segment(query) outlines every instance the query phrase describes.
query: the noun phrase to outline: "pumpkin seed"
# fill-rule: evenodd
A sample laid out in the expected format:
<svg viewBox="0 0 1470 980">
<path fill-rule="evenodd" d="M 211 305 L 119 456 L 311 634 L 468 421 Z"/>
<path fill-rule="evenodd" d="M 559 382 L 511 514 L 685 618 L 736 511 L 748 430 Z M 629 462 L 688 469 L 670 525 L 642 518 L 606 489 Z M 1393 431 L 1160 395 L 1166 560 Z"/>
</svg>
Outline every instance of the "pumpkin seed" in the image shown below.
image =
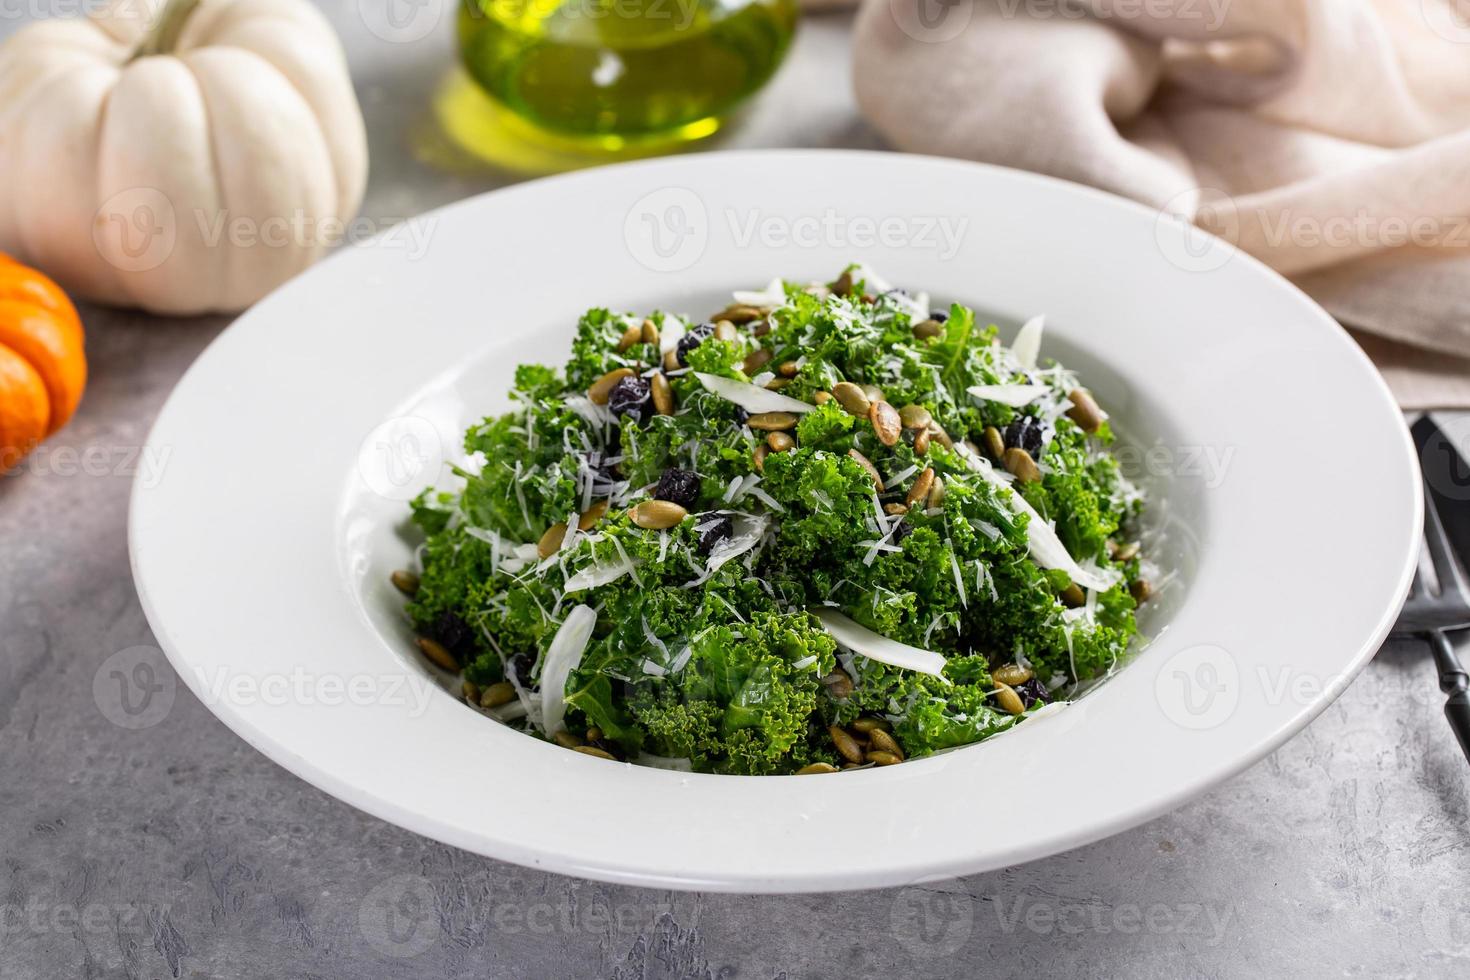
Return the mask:
<svg viewBox="0 0 1470 980">
<path fill-rule="evenodd" d="M 414 596 L 418 591 L 420 584 L 419 576 L 412 572 L 404 570 L 395 570 L 390 577 L 391 583 L 401 592 L 409 596 Z"/>
<path fill-rule="evenodd" d="M 982 439 L 986 454 L 993 460 L 998 462 L 1004 457 L 1005 451 L 1003 436 L 996 426 L 988 426 L 983 430 Z"/>
<path fill-rule="evenodd" d="M 679 363 L 676 349 L 671 349 L 664 354 L 662 361 L 663 370 L 667 372 L 673 372 L 681 369 L 682 365 Z"/>
<path fill-rule="evenodd" d="M 764 348 L 759 348 L 748 355 L 742 363 L 742 371 L 748 375 L 755 375 L 774 358 L 771 350 Z"/>
<path fill-rule="evenodd" d="M 881 494 L 884 489 L 881 475 L 872 462 L 858 450 L 854 448 L 848 450 L 847 455 L 861 465 L 868 473 L 874 482 L 877 492 Z"/>
<path fill-rule="evenodd" d="M 816 762 L 803 767 L 796 772 L 797 775 L 813 774 L 834 773 L 840 771 L 836 766 L 823 762 Z"/>
<path fill-rule="evenodd" d="M 870 384 L 863 384 L 861 389 L 865 397 L 871 402 L 883 400 L 884 396 L 882 390 L 877 386 Z"/>
<path fill-rule="evenodd" d="M 1063 604 L 1071 608 L 1078 608 L 1082 606 L 1086 603 L 1086 597 L 1084 592 L 1077 583 L 1072 582 L 1059 594 Z"/>
<path fill-rule="evenodd" d="M 814 397 L 815 404 L 819 406 L 824 406 L 833 400 L 832 393 L 825 391 L 817 391 Z"/>
<path fill-rule="evenodd" d="M 658 328 L 651 319 L 646 319 L 641 323 L 640 334 L 640 342 L 653 345 L 660 345 L 660 333 Z"/>
<path fill-rule="evenodd" d="M 516 699 L 517 695 L 514 686 L 508 681 L 502 681 L 491 685 L 483 691 L 480 700 L 481 706 L 488 709 L 497 707 L 507 704 Z"/>
<path fill-rule="evenodd" d="M 770 333 L 772 326 L 768 319 L 763 319 L 754 322 L 751 326 L 752 336 L 759 338 L 763 337 Z"/>
<path fill-rule="evenodd" d="M 907 514 L 909 507 L 905 504 L 896 503 L 891 503 L 885 504 L 883 508 L 886 514 L 893 516 Z"/>
<path fill-rule="evenodd" d="M 537 546 L 538 554 L 541 559 L 549 558 L 559 550 L 569 527 L 564 521 L 552 526 L 541 536 Z"/>
<path fill-rule="evenodd" d="M 915 430 L 927 430 L 933 421 L 931 413 L 923 406 L 918 404 L 909 404 L 900 409 L 899 414 L 903 428 Z"/>
<path fill-rule="evenodd" d="M 822 678 L 821 682 L 826 689 L 829 695 L 836 699 L 841 700 L 845 699 L 851 695 L 854 688 L 850 676 L 840 667 Z"/>
<path fill-rule="evenodd" d="M 738 330 L 730 320 L 722 319 L 715 323 L 713 334 L 714 339 L 721 341 L 735 341 L 738 337 Z"/>
<path fill-rule="evenodd" d="M 926 429 L 917 433 L 914 438 L 913 448 L 916 454 L 921 455 L 926 455 L 928 451 L 931 437 L 929 430 Z"/>
<path fill-rule="evenodd" d="M 843 271 L 836 280 L 828 284 L 828 288 L 833 294 L 846 296 L 852 289 L 854 284 L 850 271 Z"/>
<path fill-rule="evenodd" d="M 461 668 L 451 653 L 441 643 L 426 637 L 418 637 L 416 643 L 425 656 L 439 667 L 451 671 L 457 671 Z"/>
<path fill-rule="evenodd" d="M 1142 604 L 1150 599 L 1153 594 L 1151 584 L 1145 579 L 1138 579 L 1131 584 L 1130 588 L 1130 592 L 1136 603 Z"/>
<path fill-rule="evenodd" d="M 665 375 L 661 373 L 653 374 L 650 386 L 652 401 L 656 412 L 660 415 L 669 416 L 674 414 L 674 401 L 672 389 Z"/>
<path fill-rule="evenodd" d="M 600 748 L 588 745 L 579 745 L 573 747 L 573 751 L 583 754 L 611 761 L 619 761 L 612 754 Z"/>
<path fill-rule="evenodd" d="M 767 412 L 750 415 L 746 423 L 752 430 L 767 431 L 782 431 L 794 428 L 800 419 L 795 413 L 776 411 L 778 412 Z"/>
<path fill-rule="evenodd" d="M 879 440 L 883 445 L 891 447 L 897 444 L 902 430 L 901 422 L 898 412 L 888 403 L 880 399 L 871 403 L 869 414 L 869 419 Z"/>
<path fill-rule="evenodd" d="M 1131 561 L 1139 555 L 1141 548 L 1140 543 L 1136 541 L 1117 547 L 1113 556 L 1116 561 L 1123 562 Z"/>
<path fill-rule="evenodd" d="M 584 744 L 582 738 L 563 729 L 557 732 L 553 736 L 553 740 L 559 745 L 566 748 L 575 748 Z"/>
<path fill-rule="evenodd" d="M 592 504 L 585 512 L 580 515 L 577 528 L 581 531 L 587 531 L 594 527 L 607 513 L 609 505 L 608 500 L 600 500 Z"/>
<path fill-rule="evenodd" d="M 588 390 L 587 396 L 594 404 L 607 405 L 612 388 L 623 378 L 633 376 L 635 372 L 629 368 L 624 367 L 616 369 L 605 374 L 594 382 Z"/>
<path fill-rule="evenodd" d="M 462 693 L 466 701 L 472 704 L 478 704 L 480 699 L 480 691 L 477 685 L 473 681 L 465 680 L 462 685 Z"/>
<path fill-rule="evenodd" d="M 639 504 L 630 510 L 630 520 L 639 527 L 652 530 L 660 530 L 676 526 L 688 516 L 687 509 L 673 502 L 661 500 L 650 500 Z"/>
<path fill-rule="evenodd" d="M 755 448 L 753 455 L 753 464 L 756 471 L 763 474 L 764 462 L 769 452 L 769 446 L 763 442 Z"/>
<path fill-rule="evenodd" d="M 800 372 L 800 366 L 794 361 L 787 361 L 779 365 L 777 369 L 777 373 L 786 378 L 793 378 Z"/>
<path fill-rule="evenodd" d="M 1024 713 L 1025 705 L 1018 693 L 1009 685 L 998 682 L 996 695 L 999 706 L 1009 714 L 1016 715 Z"/>
<path fill-rule="evenodd" d="M 874 751 L 887 752 L 897 756 L 900 760 L 904 758 L 904 753 L 892 735 L 883 729 L 875 728 L 869 732 L 869 755 Z"/>
<path fill-rule="evenodd" d="M 1065 413 L 1087 433 L 1096 433 L 1104 420 L 1101 410 L 1088 390 L 1084 388 L 1076 388 L 1068 396 L 1073 406 Z"/>
<path fill-rule="evenodd" d="M 936 476 L 933 487 L 931 491 L 927 505 L 931 509 L 936 509 L 940 507 L 944 501 L 946 490 L 942 478 Z"/>
<path fill-rule="evenodd" d="M 792 383 L 792 378 L 777 377 L 772 380 L 765 386 L 767 390 L 779 391 Z"/>
<path fill-rule="evenodd" d="M 617 350 L 620 354 L 626 351 L 634 345 L 640 342 L 641 330 L 640 326 L 631 326 L 622 334 L 617 345 Z"/>
<path fill-rule="evenodd" d="M 992 672 L 992 677 L 994 681 L 1013 687 L 1031 680 L 1034 675 L 1033 671 L 1018 664 L 1005 664 Z"/>
<path fill-rule="evenodd" d="M 866 754 L 866 761 L 881 766 L 895 765 L 903 761 L 902 758 L 892 753 L 884 751 L 871 751 Z"/>
<path fill-rule="evenodd" d="M 1004 451 L 1002 458 L 1005 468 L 1019 480 L 1024 483 L 1039 481 L 1041 477 L 1039 469 L 1029 453 L 1017 447 L 1011 447 Z"/>
<path fill-rule="evenodd" d="M 762 310 L 756 307 L 741 305 L 732 305 L 714 316 L 715 321 L 722 319 L 735 324 L 741 324 L 764 318 L 764 314 Z"/>
<path fill-rule="evenodd" d="M 603 736 L 602 730 L 595 726 L 587 728 L 586 738 L 589 743 L 595 743 L 600 741 Z"/>
<path fill-rule="evenodd" d="M 913 332 L 916 338 L 923 339 L 927 339 L 939 336 L 943 331 L 943 326 L 939 322 L 932 319 L 926 319 L 918 323 L 913 326 Z"/>
<path fill-rule="evenodd" d="M 926 433 L 934 440 L 936 440 L 947 449 L 953 449 L 954 443 L 950 435 L 941 427 L 936 424 L 931 424 Z"/>
<path fill-rule="evenodd" d="M 768 434 L 766 442 L 772 452 L 783 453 L 795 448 L 796 442 L 787 432 L 775 431 Z"/>
<path fill-rule="evenodd" d="M 837 725 L 830 725 L 829 734 L 839 754 L 850 762 L 859 763 L 864 762 L 864 754 L 861 747 L 849 732 Z"/>
<path fill-rule="evenodd" d="M 891 727 L 890 723 L 885 719 L 869 716 L 856 718 L 849 727 L 857 731 L 868 734 L 875 730 L 890 731 Z"/>
<path fill-rule="evenodd" d="M 925 469 L 916 480 L 906 497 L 906 505 L 911 508 L 922 502 L 927 500 L 932 489 L 935 477 L 934 471 L 931 467 Z"/>
<path fill-rule="evenodd" d="M 848 413 L 858 417 L 867 417 L 870 406 L 869 400 L 858 385 L 844 381 L 833 386 L 832 395 Z"/>
</svg>

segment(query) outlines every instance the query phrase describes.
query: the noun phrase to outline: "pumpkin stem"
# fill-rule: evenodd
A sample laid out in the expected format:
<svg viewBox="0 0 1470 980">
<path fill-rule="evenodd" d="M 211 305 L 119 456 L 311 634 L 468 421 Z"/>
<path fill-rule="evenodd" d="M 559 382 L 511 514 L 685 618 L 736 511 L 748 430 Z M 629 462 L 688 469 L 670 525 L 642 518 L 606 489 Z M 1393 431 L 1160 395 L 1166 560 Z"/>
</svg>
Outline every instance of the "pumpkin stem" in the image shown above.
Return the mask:
<svg viewBox="0 0 1470 980">
<path fill-rule="evenodd" d="M 176 46 L 185 25 L 202 0 L 166 0 L 143 39 L 129 60 L 172 53 Z"/>
</svg>

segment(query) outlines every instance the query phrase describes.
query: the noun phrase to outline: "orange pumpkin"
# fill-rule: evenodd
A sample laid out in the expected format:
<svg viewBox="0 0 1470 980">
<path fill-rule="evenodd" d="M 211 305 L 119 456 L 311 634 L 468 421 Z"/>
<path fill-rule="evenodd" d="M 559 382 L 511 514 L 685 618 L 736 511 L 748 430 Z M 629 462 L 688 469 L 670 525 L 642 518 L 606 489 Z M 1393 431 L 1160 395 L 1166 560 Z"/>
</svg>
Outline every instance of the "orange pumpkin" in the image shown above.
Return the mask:
<svg viewBox="0 0 1470 980">
<path fill-rule="evenodd" d="M 78 314 L 65 293 L 46 276 L 0 253 L 0 472 L 10 468 L 43 439 L 56 431 L 71 418 L 81 397 L 86 380 L 83 331 Z"/>
</svg>

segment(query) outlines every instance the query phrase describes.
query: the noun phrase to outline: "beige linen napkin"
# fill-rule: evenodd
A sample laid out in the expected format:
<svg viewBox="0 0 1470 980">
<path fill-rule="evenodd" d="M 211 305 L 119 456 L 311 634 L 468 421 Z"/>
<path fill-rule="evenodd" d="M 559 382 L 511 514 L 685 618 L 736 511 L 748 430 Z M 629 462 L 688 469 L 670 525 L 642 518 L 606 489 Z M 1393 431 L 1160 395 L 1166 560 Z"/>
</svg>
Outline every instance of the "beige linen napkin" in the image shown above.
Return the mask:
<svg viewBox="0 0 1470 980">
<path fill-rule="evenodd" d="M 1406 408 L 1470 406 L 1470 3 L 1460 12 L 1449 0 L 865 0 L 856 24 L 854 74 L 859 107 L 882 134 L 900 149 L 990 161 L 1087 183 L 1193 219 L 1290 277 L 1357 332 Z"/>
</svg>

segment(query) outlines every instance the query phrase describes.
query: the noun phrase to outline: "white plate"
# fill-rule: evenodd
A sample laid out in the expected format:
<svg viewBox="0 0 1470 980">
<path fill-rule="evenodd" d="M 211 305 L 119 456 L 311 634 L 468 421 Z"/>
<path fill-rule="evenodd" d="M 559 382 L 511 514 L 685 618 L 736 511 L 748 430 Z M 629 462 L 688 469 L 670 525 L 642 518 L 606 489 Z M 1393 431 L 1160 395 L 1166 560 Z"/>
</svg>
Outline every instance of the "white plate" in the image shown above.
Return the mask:
<svg viewBox="0 0 1470 980">
<path fill-rule="evenodd" d="M 130 533 L 134 574 L 150 624 L 181 676 L 232 729 L 283 766 L 351 804 L 420 833 L 497 858 L 587 877 L 672 888 L 786 892 L 891 885 L 1009 865 L 1095 840 L 1165 812 L 1259 759 L 1322 711 L 1385 637 L 1409 584 L 1422 515 L 1415 459 L 1398 411 L 1369 362 L 1319 307 L 1257 263 L 1136 205 L 1069 184 L 1000 169 L 886 153 L 774 152 L 706 155 L 594 170 L 493 193 L 417 219 L 414 230 L 336 256 L 262 301 L 210 347 L 177 386 L 150 438 L 171 451 L 161 481 L 134 489 Z M 1027 315 L 1048 314 L 1047 353 L 1077 366 L 1134 443 L 1156 451 L 1129 464 L 1149 475 L 1167 525 L 1153 547 L 1179 574 L 1144 620 L 1155 642 L 1078 704 L 981 745 L 895 767 L 819 778 L 722 777 L 634 768 L 568 752 L 501 727 L 455 699 L 413 653 L 387 573 L 408 562 L 404 502 L 454 454 L 466 424 L 502 407 L 514 364 L 527 359 L 561 363 L 578 313 L 590 305 L 708 313 L 734 288 L 758 288 L 776 275 L 823 280 L 859 258 L 896 283 L 983 307 L 1008 331 Z"/>
</svg>

